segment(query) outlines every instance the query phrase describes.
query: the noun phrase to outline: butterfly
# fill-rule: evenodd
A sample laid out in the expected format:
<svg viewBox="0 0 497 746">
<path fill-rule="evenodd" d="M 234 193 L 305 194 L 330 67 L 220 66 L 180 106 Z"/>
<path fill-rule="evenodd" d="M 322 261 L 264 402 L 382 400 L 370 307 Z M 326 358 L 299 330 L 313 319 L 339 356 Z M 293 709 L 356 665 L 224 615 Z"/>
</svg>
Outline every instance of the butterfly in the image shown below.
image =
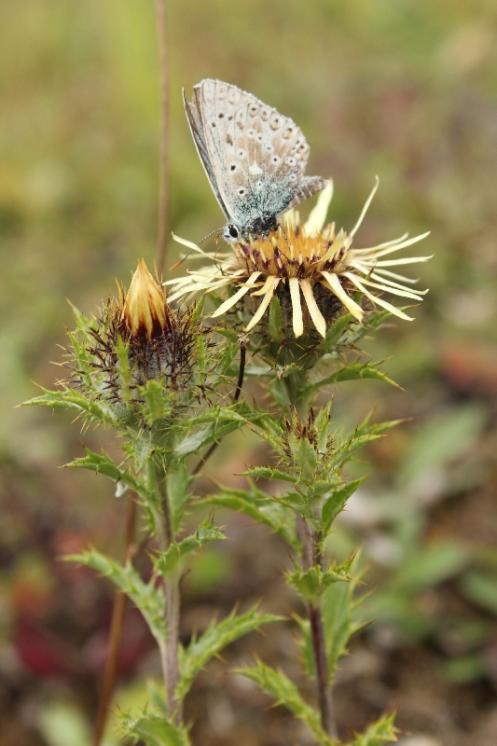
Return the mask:
<svg viewBox="0 0 497 746">
<path fill-rule="evenodd" d="M 310 149 L 302 131 L 292 120 L 237 86 L 219 80 L 205 79 L 193 87 L 193 96 L 188 102 L 183 91 L 185 111 L 196 147 L 214 193 L 227 220 L 221 235 L 230 243 L 268 233 L 278 227 L 278 215 L 324 188 L 329 181 L 321 177 L 304 175 Z"/>
</svg>

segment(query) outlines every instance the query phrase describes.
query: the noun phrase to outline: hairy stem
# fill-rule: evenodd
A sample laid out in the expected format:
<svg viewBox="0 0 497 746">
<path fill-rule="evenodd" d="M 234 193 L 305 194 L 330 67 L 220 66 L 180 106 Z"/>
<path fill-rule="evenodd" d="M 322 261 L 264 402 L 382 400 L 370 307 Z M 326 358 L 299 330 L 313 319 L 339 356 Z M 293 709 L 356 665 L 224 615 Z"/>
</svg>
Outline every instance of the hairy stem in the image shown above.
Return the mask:
<svg viewBox="0 0 497 746">
<path fill-rule="evenodd" d="M 179 577 L 177 573 L 172 573 L 164 582 L 166 606 L 166 638 L 160 646 L 161 663 L 164 681 L 169 714 L 177 723 L 182 721 L 181 703 L 177 700 L 176 692 L 179 676 L 179 633 L 180 611 L 180 596 Z M 174 540 L 174 530 L 170 502 L 165 481 L 165 473 L 163 467 L 154 461 L 153 465 L 155 480 L 161 499 L 162 517 L 159 533 L 159 538 L 162 551 L 166 551 Z"/>
<path fill-rule="evenodd" d="M 328 665 L 324 632 L 322 614 L 319 604 L 309 603 L 307 610 L 311 633 L 311 639 L 316 675 L 316 683 L 317 695 L 322 727 L 325 733 L 333 737 L 337 737 L 337 731 L 334 717 L 332 695 L 328 675 Z M 304 570 L 308 570 L 315 564 L 321 565 L 322 560 L 318 540 L 308 523 L 303 517 L 298 517 L 298 529 L 302 544 L 302 565 Z"/>
<path fill-rule="evenodd" d="M 244 380 L 246 360 L 246 343 L 244 339 L 240 339 L 239 369 L 236 386 L 233 398 L 234 405 L 239 400 L 243 386 Z M 193 468 L 192 475 L 197 475 L 217 448 L 220 442 L 216 442 L 211 445 Z"/>
<path fill-rule="evenodd" d="M 161 276 L 166 261 L 168 241 L 168 214 L 169 210 L 168 175 L 169 156 L 168 152 L 169 132 L 169 69 L 166 16 L 166 0 L 156 0 L 156 8 L 159 56 L 160 78 L 160 111 L 161 115 L 160 132 L 159 165 L 159 187 L 158 222 L 157 272 Z"/>
<path fill-rule="evenodd" d="M 100 695 L 93 736 L 93 746 L 100 746 L 104 733 L 117 676 L 118 656 L 122 635 L 124 618 L 127 600 L 125 594 L 121 591 L 116 591 L 114 597 L 108 647 L 101 687 Z M 134 543 L 137 507 L 135 496 L 131 495 L 129 499 L 126 519 L 124 563 L 131 561 L 135 551 Z"/>
</svg>

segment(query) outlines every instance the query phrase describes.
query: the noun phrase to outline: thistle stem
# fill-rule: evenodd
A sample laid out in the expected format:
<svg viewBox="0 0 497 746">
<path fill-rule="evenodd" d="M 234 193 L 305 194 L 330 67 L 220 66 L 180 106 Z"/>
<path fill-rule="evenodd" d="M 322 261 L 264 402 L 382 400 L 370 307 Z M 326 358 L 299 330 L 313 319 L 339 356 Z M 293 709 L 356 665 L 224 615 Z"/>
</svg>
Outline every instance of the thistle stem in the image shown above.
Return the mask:
<svg viewBox="0 0 497 746">
<path fill-rule="evenodd" d="M 104 733 L 117 676 L 118 656 L 122 635 L 124 618 L 127 601 L 125 594 L 120 591 L 115 591 L 109 637 L 108 650 L 106 658 L 93 737 L 93 746 L 100 746 Z M 129 499 L 126 519 L 124 563 L 131 561 L 135 551 L 134 543 L 137 507 L 135 496 L 131 495 Z"/>
<path fill-rule="evenodd" d="M 233 397 L 233 404 L 237 403 L 240 397 L 243 386 L 244 380 L 246 360 L 246 343 L 244 339 L 240 339 L 239 369 L 235 391 Z M 197 475 L 217 448 L 220 442 L 214 442 L 208 449 L 194 467 L 192 471 L 192 475 Z"/>
<path fill-rule="evenodd" d="M 316 675 L 316 688 L 322 728 L 327 735 L 337 738 L 337 732 L 334 715 L 331 689 L 329 684 L 328 665 L 323 624 L 322 613 L 319 604 L 309 603 L 307 607 L 307 612 L 310 625 L 311 639 Z M 305 518 L 298 516 L 298 530 L 302 544 L 302 565 L 304 570 L 308 570 L 315 564 L 321 565 L 322 561 L 318 538 L 314 533 Z"/>
<path fill-rule="evenodd" d="M 177 723 L 182 721 L 181 703 L 177 700 L 176 692 L 179 676 L 179 643 L 180 597 L 179 576 L 174 572 L 164 582 L 166 608 L 165 612 L 166 632 L 166 638 L 160 646 L 161 662 L 169 714 Z M 161 499 L 162 517 L 159 533 L 159 538 L 162 551 L 167 551 L 174 539 L 174 530 L 170 502 L 166 486 L 164 469 L 153 460 L 154 479 Z"/>
</svg>

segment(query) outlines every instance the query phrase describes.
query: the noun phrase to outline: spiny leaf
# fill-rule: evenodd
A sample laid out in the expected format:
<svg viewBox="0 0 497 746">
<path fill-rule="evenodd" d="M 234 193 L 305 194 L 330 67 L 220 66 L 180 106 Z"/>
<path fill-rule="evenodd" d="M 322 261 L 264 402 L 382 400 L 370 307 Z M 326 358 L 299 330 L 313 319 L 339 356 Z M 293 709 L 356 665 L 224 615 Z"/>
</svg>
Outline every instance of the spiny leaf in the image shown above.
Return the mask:
<svg viewBox="0 0 497 746">
<path fill-rule="evenodd" d="M 259 661 L 254 665 L 238 669 L 238 673 L 256 682 L 261 689 L 275 699 L 276 704 L 285 706 L 295 717 L 304 722 L 321 746 L 338 746 L 338 742 L 326 735 L 321 726 L 318 712 L 306 702 L 293 682 L 281 671 L 273 668 Z"/>
<path fill-rule="evenodd" d="M 323 626 L 325 630 L 325 641 L 327 653 L 330 681 L 336 670 L 339 660 L 347 651 L 349 640 L 363 625 L 356 617 L 355 610 L 361 599 L 355 598 L 355 590 L 360 580 L 362 574 L 359 568 L 360 556 L 358 552 L 349 559 L 348 571 L 351 579 L 347 582 L 337 583 L 329 586 L 323 595 L 322 602 Z"/>
<path fill-rule="evenodd" d="M 146 486 L 127 471 L 118 466 L 110 457 L 102 453 L 98 453 L 86 448 L 84 457 L 77 458 L 65 465 L 69 468 L 82 468 L 90 470 L 108 477 L 114 481 L 125 485 L 145 498 L 149 498 L 150 494 Z"/>
<path fill-rule="evenodd" d="M 361 575 L 358 569 L 359 555 L 355 554 L 349 561 L 348 574 L 352 577 L 348 581 L 330 584 L 324 591 L 320 603 L 328 662 L 329 680 L 331 682 L 335 673 L 339 659 L 347 652 L 347 648 L 350 638 L 364 625 L 356 617 L 355 610 L 361 599 L 354 598 L 354 591 L 360 579 Z M 297 616 L 296 619 L 300 627 L 302 635 L 300 646 L 301 652 L 307 673 L 311 678 L 315 678 L 314 659 L 310 636 L 310 629 L 308 620 Z"/>
<path fill-rule="evenodd" d="M 333 491 L 326 499 L 323 505 L 322 512 L 322 524 L 323 536 L 327 535 L 335 519 L 343 509 L 349 497 L 355 492 L 362 482 L 362 479 L 358 479 L 347 484 Z"/>
<path fill-rule="evenodd" d="M 166 475 L 167 491 L 171 507 L 173 529 L 177 531 L 181 523 L 185 504 L 190 496 L 189 488 L 192 478 L 187 468 L 185 461 L 181 459 L 173 468 L 169 468 Z"/>
<path fill-rule="evenodd" d="M 175 570 L 180 562 L 207 543 L 212 541 L 221 540 L 226 538 L 222 531 L 216 527 L 211 522 L 207 521 L 200 525 L 195 533 L 185 538 L 178 542 L 173 542 L 166 551 L 157 554 L 154 559 L 154 565 L 157 571 L 166 576 Z"/>
<path fill-rule="evenodd" d="M 252 467 L 241 474 L 250 477 L 254 479 L 277 480 L 285 481 L 295 483 L 298 481 L 296 477 L 284 471 L 271 467 L 265 467 L 262 466 L 258 467 Z"/>
<path fill-rule="evenodd" d="M 299 568 L 294 571 L 287 574 L 287 580 L 292 587 L 305 599 L 310 602 L 317 602 L 330 585 L 337 582 L 350 580 L 350 570 L 351 562 L 350 560 L 340 565 L 335 565 L 324 571 L 319 565 L 315 565 L 306 570 Z"/>
<path fill-rule="evenodd" d="M 126 594 L 140 611 L 145 619 L 154 637 L 158 640 L 163 640 L 166 634 L 164 622 L 164 599 L 161 593 L 151 582 L 145 583 L 138 573 L 129 562 L 124 566 L 93 548 L 85 552 L 66 556 L 66 560 L 84 565 L 94 570 L 110 580 L 122 591 Z"/>
<path fill-rule="evenodd" d="M 404 420 L 394 420 L 371 424 L 371 415 L 368 415 L 355 429 L 353 433 L 336 445 L 336 450 L 334 456 L 329 465 L 329 469 L 335 469 L 344 465 L 352 456 L 354 452 L 368 443 L 383 437 L 386 432 L 402 423 Z"/>
<path fill-rule="evenodd" d="M 182 700 L 190 688 L 195 678 L 211 658 L 217 655 L 230 643 L 251 631 L 259 629 L 262 625 L 273 622 L 280 621 L 282 617 L 257 611 L 256 606 L 243 614 L 237 616 L 234 612 L 220 622 L 214 623 L 198 638 L 191 641 L 183 654 L 180 666 L 180 679 L 176 691 L 178 698 Z"/>
<path fill-rule="evenodd" d="M 346 746 L 383 746 L 388 743 L 397 742 L 397 736 L 398 732 L 394 725 L 394 714 L 389 714 L 382 717 L 367 727 L 367 728 L 362 734 L 358 734 L 353 741 L 348 743 Z"/>
<path fill-rule="evenodd" d="M 101 424 L 113 424 L 113 419 L 103 406 L 101 406 L 94 401 L 91 401 L 80 393 L 72 389 L 64 387 L 63 389 L 52 391 L 43 388 L 43 394 L 32 398 L 23 403 L 23 406 L 42 406 L 52 408 L 61 408 L 73 410 L 85 416 L 91 421 L 97 422 Z"/>
<path fill-rule="evenodd" d="M 251 484 L 251 490 L 223 489 L 218 493 L 205 499 L 204 503 L 230 509 L 242 513 L 267 526 L 275 533 L 279 535 L 292 546 L 298 546 L 295 534 L 295 523 L 294 516 L 281 504 L 277 498 L 267 496 Z"/>
<path fill-rule="evenodd" d="M 143 742 L 147 746 L 190 746 L 190 741 L 186 729 L 176 725 L 167 720 L 156 715 L 149 715 L 145 714 L 136 719 L 126 716 L 122 717 L 122 723 L 127 737 L 133 738 L 133 743 Z"/>
<path fill-rule="evenodd" d="M 176 444 L 175 452 L 177 456 L 184 457 L 193 453 L 197 453 L 199 449 L 213 442 L 217 442 L 227 434 L 252 422 L 256 422 L 267 416 L 242 404 L 235 406 L 213 408 L 207 412 L 200 415 L 193 419 L 184 421 L 183 426 L 187 435 Z"/>
<path fill-rule="evenodd" d="M 390 378 L 378 368 L 374 365 L 369 363 L 352 363 L 343 367 L 318 381 L 313 383 L 306 387 L 305 392 L 311 394 L 317 391 L 322 387 L 340 382 L 364 379 L 371 379 L 384 382 L 399 388 L 398 384 Z"/>
</svg>

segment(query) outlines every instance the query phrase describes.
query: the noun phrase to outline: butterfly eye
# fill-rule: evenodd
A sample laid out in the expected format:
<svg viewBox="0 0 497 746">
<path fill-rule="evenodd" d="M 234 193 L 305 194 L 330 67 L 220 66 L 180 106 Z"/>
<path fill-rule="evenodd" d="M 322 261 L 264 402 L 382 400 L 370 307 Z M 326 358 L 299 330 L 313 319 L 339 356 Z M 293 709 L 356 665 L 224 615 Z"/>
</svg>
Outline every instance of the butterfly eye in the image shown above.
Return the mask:
<svg viewBox="0 0 497 746">
<path fill-rule="evenodd" d="M 228 226 L 228 233 L 230 238 L 237 239 L 239 236 L 239 232 L 237 228 L 233 225 L 232 224 Z"/>
</svg>

